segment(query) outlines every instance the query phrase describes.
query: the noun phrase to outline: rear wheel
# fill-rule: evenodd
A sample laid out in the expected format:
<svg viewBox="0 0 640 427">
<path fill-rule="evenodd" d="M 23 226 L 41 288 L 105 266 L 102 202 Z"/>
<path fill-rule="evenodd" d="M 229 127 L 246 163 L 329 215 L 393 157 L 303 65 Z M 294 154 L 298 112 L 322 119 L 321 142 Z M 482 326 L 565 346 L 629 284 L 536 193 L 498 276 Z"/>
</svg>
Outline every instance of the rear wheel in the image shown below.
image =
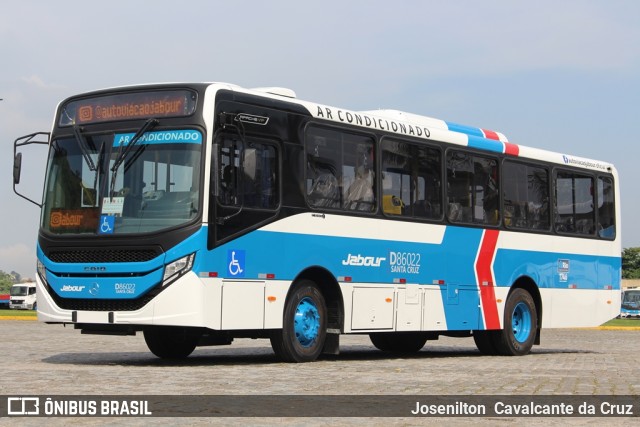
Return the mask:
<svg viewBox="0 0 640 427">
<path fill-rule="evenodd" d="M 427 340 L 425 334 L 412 332 L 391 332 L 389 333 L 373 333 L 369 334 L 371 341 L 376 348 L 383 351 L 403 353 L 413 353 L 417 352 L 423 348 Z"/>
<path fill-rule="evenodd" d="M 180 327 L 156 327 L 143 330 L 145 341 L 150 351 L 158 357 L 166 359 L 178 359 L 185 358 L 193 352 L 202 334 L 201 329 Z"/>
<path fill-rule="evenodd" d="M 536 337 L 538 317 L 534 301 L 530 294 L 525 289 L 517 288 L 510 293 L 505 306 L 504 323 L 504 328 L 496 334 L 495 341 L 495 346 L 499 354 L 516 356 L 528 354 L 533 346 Z"/>
<path fill-rule="evenodd" d="M 283 321 L 283 329 L 275 331 L 271 337 L 271 344 L 274 351 L 279 358 L 287 362 L 307 362 L 316 360 L 322 351 L 326 337 L 327 319 L 327 310 L 324 298 L 316 284 L 309 280 L 303 280 L 295 286 L 285 305 Z"/>
</svg>

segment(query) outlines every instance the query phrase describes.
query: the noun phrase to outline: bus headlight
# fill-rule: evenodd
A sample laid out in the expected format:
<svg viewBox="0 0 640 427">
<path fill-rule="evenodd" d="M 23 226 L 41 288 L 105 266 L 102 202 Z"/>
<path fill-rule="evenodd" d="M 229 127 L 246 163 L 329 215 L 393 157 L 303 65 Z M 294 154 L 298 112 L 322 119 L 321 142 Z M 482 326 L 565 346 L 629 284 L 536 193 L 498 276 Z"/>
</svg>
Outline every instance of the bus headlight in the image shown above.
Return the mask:
<svg viewBox="0 0 640 427">
<path fill-rule="evenodd" d="M 167 265 L 165 268 L 163 279 L 163 286 L 166 286 L 191 270 L 195 256 L 195 253 L 189 255 L 175 261 Z"/>
</svg>

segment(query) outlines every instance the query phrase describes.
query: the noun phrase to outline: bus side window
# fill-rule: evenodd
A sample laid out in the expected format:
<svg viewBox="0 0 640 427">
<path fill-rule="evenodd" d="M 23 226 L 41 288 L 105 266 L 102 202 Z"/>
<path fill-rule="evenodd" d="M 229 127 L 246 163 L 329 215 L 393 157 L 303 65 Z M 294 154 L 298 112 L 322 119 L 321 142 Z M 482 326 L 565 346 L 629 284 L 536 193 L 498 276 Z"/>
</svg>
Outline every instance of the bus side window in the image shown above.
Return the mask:
<svg viewBox="0 0 640 427">
<path fill-rule="evenodd" d="M 536 230 L 548 230 L 550 225 L 549 214 L 549 201 L 548 170 L 542 167 L 509 160 L 505 160 L 503 164 L 503 184 L 504 206 L 504 225 L 509 228 Z"/>
<path fill-rule="evenodd" d="M 319 169 L 316 176 L 312 180 L 310 188 L 308 191 L 308 199 L 310 204 L 314 206 L 323 207 L 335 208 L 339 207 L 339 193 L 338 180 L 334 174 L 331 171 Z"/>
<path fill-rule="evenodd" d="M 223 168 L 221 183 L 222 194 L 222 198 L 225 204 L 233 205 L 237 203 L 236 199 L 237 195 L 237 167 L 231 164 L 226 164 Z"/>
<path fill-rule="evenodd" d="M 441 153 L 439 149 L 398 140 L 384 139 L 382 143 L 382 173 L 383 197 L 382 204 L 384 213 L 388 215 L 398 215 L 429 219 L 438 219 L 442 218 L 441 183 Z"/>
<path fill-rule="evenodd" d="M 555 185 L 555 217 L 554 222 L 556 230 L 560 232 L 584 235 L 591 235 L 595 234 L 595 214 L 593 188 L 594 180 L 592 176 L 583 174 L 565 171 L 559 171 L 556 176 Z"/>
<path fill-rule="evenodd" d="M 346 198 L 346 205 L 347 209 L 366 211 L 372 211 L 374 208 L 375 197 L 373 191 L 373 177 L 374 173 L 369 169 L 365 170 L 362 166 L 356 169 L 354 182 L 348 187 Z"/>
<path fill-rule="evenodd" d="M 615 212 L 614 189 L 612 178 L 607 177 L 598 177 L 598 232 L 599 236 L 608 239 L 614 239 L 616 235 L 615 224 Z"/>
<path fill-rule="evenodd" d="M 473 173 L 473 163 L 471 157 L 465 153 L 451 150 L 447 154 L 447 218 L 452 222 L 470 222 L 472 201 L 470 191 L 472 184 L 471 177 Z"/>
<path fill-rule="evenodd" d="M 307 163 L 306 178 L 307 203 L 311 206 L 325 208 L 352 210 L 371 212 L 376 209 L 376 203 L 373 166 L 375 165 L 373 155 L 374 141 L 369 137 L 353 133 L 315 127 L 311 126 L 307 130 L 305 136 L 305 143 Z"/>
<path fill-rule="evenodd" d="M 453 222 L 477 223 L 497 226 L 500 222 L 499 199 L 499 188 L 498 165 L 496 159 L 472 154 L 456 150 L 450 150 L 447 154 L 447 185 L 448 219 Z"/>
</svg>

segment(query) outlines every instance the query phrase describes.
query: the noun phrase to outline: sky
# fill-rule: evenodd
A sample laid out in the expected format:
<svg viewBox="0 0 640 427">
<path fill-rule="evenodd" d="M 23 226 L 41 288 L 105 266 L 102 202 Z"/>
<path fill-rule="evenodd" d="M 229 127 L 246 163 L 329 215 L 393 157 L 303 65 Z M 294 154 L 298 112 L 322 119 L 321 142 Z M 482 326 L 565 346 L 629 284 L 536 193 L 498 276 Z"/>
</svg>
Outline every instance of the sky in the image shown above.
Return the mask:
<svg viewBox="0 0 640 427">
<path fill-rule="evenodd" d="M 0 228 L 0 270 L 34 278 L 39 208 L 14 194 L 12 176 L 13 143 L 16 138 L 37 131 L 50 131 L 57 102 L 76 93 L 115 86 L 157 82 L 220 81 L 247 87 L 280 86 L 293 89 L 300 99 L 352 110 L 394 109 L 503 132 L 511 142 L 614 163 L 620 175 L 623 247 L 640 247 L 640 224 L 636 214 L 640 209 L 640 141 L 634 127 L 640 120 L 640 3 L 636 0 L 540 0 L 532 3 L 506 0 L 399 0 L 245 1 L 187 0 L 177 1 L 154 0 L 89 2 L 81 0 L 3 2 L 0 14 Z M 44 147 L 30 147 L 24 154 L 20 191 L 38 200 L 41 196 L 46 154 Z"/>
</svg>

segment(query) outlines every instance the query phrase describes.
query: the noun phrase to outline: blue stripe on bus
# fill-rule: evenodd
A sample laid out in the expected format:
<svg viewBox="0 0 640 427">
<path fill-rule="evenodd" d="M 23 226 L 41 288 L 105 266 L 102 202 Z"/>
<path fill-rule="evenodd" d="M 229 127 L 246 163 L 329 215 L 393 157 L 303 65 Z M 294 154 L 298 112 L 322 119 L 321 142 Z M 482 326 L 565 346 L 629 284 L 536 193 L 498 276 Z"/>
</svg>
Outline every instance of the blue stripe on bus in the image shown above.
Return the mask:
<svg viewBox="0 0 640 427">
<path fill-rule="evenodd" d="M 446 121 L 445 123 L 450 131 L 461 133 L 472 136 L 485 137 L 481 129 L 476 127 L 472 127 L 451 122 Z"/>
<path fill-rule="evenodd" d="M 405 279 L 407 283 L 431 284 L 442 279 L 447 285 L 476 286 L 475 261 L 483 230 L 479 229 L 448 226 L 441 244 L 433 244 L 286 233 L 259 231 L 252 232 L 211 252 L 205 252 L 199 267 L 206 271 L 216 271 L 219 277 L 233 278 L 230 263 L 230 253 L 243 253 L 243 279 L 258 279 L 260 274 L 272 274 L 279 280 L 293 280 L 303 270 L 312 266 L 318 266 L 326 269 L 336 277 L 350 277 L 355 283 L 393 283 L 395 279 Z M 611 285 L 615 289 L 619 288 L 620 258 L 504 249 L 498 249 L 494 265 L 496 286 L 510 287 L 520 275 L 528 275 L 542 288 L 568 288 L 574 286 L 580 289 L 602 289 L 602 285 Z M 559 271 L 559 260 L 569 261 L 569 271 Z"/>
<path fill-rule="evenodd" d="M 504 144 L 500 141 L 493 140 L 484 138 L 485 137 L 468 136 L 468 146 L 470 147 L 488 151 L 491 151 L 500 153 L 504 152 Z"/>
<path fill-rule="evenodd" d="M 206 254 L 201 266 L 218 273 L 219 277 L 232 278 L 229 253 L 242 253 L 242 279 L 259 279 L 261 274 L 273 274 L 277 280 L 294 280 L 304 269 L 315 266 L 326 269 L 335 277 L 350 277 L 351 283 L 381 284 L 393 284 L 395 279 L 403 279 L 408 283 L 430 285 L 441 279 L 444 283 L 433 295 L 442 299 L 448 330 L 484 329 L 480 305 L 480 296 L 476 280 L 475 261 L 483 230 L 448 226 L 441 244 L 405 242 L 259 231 L 251 233 Z M 531 277 L 540 288 L 572 289 L 605 289 L 606 285 L 619 290 L 620 258 L 502 249 L 497 249 L 493 270 L 497 287 L 510 287 L 522 274 Z M 419 263 L 416 259 L 411 256 L 419 254 Z"/>
</svg>

